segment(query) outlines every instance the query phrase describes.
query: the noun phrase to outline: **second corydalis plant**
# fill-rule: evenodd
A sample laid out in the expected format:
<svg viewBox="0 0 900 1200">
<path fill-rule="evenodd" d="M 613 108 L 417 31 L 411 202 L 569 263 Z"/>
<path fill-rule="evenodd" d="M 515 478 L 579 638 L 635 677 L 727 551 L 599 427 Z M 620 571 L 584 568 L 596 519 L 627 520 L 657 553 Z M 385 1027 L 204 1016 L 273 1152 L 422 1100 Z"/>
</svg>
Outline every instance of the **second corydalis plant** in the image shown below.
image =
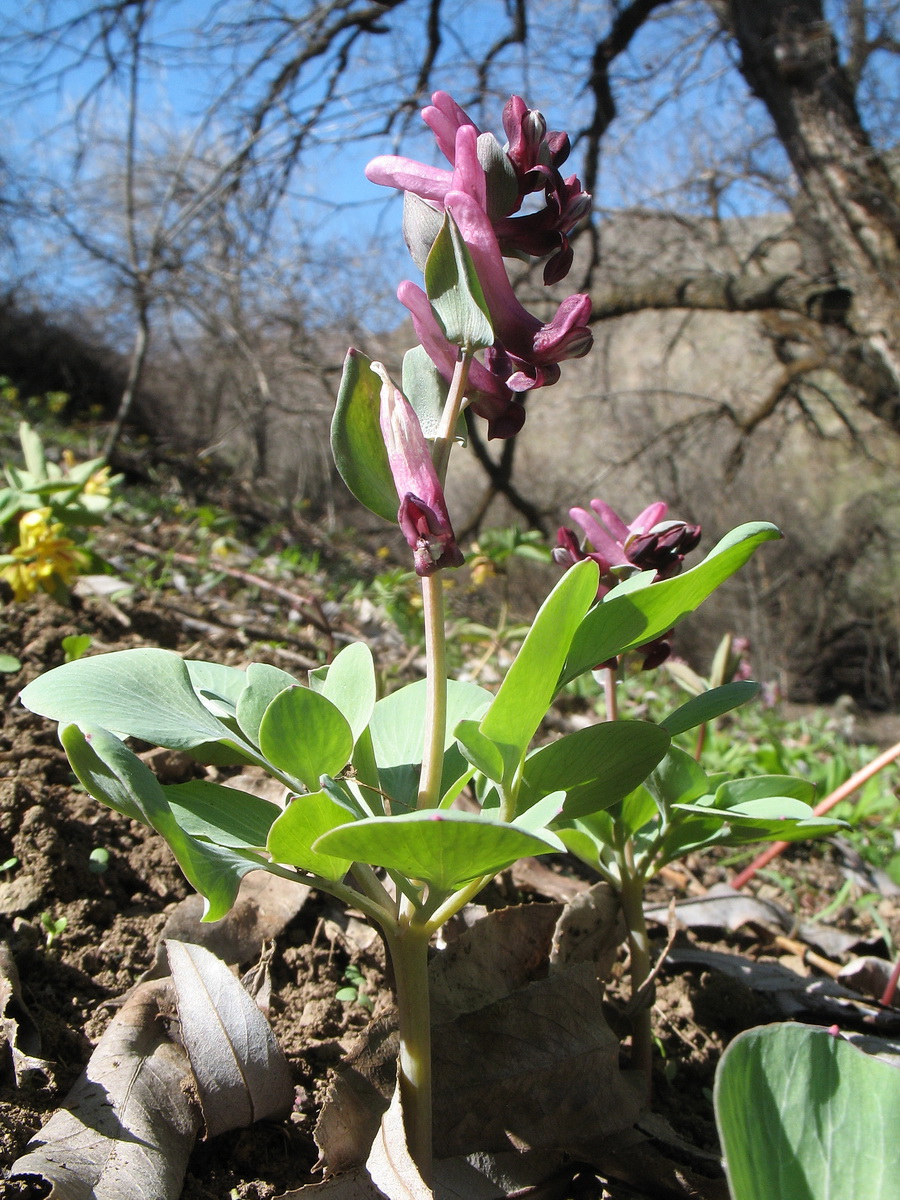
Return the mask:
<svg viewBox="0 0 900 1200">
<path fill-rule="evenodd" d="M 587 297 L 571 297 L 545 326 L 519 306 L 499 272 L 504 252 L 547 254 L 553 279 L 569 262 L 567 235 L 585 203 L 576 179 L 558 174 L 567 149 L 563 134 L 547 134 L 543 118 L 514 97 L 505 113 L 508 148 L 477 132 L 462 110 L 440 92 L 427 116 L 453 168 L 426 199 L 424 290 L 418 290 L 413 314 L 423 344 L 406 355 L 400 388 L 379 365 L 352 350 L 347 357 L 332 427 L 334 459 L 349 488 L 367 508 L 402 528 L 421 579 L 425 610 L 427 677 L 378 699 L 373 655 L 363 643 L 352 644 L 302 682 L 268 663 L 236 668 L 183 660 L 172 652 L 147 648 L 82 658 L 39 677 L 21 693 L 26 707 L 60 722 L 60 738 L 85 790 L 120 813 L 150 825 L 166 839 L 189 881 L 205 898 L 205 919 L 220 919 L 234 903 L 243 874 L 260 869 L 313 886 L 362 911 L 384 934 L 395 976 L 399 1031 L 398 1089 L 409 1147 L 423 1177 L 431 1174 L 431 1066 L 428 960 L 430 938 L 500 870 L 520 857 L 564 849 L 594 854 L 609 879 L 628 823 L 619 815 L 603 826 L 607 811 L 646 814 L 646 794 L 666 814 L 659 835 L 670 857 L 678 850 L 675 807 L 690 815 L 695 846 L 734 822 L 739 805 L 705 793 L 698 779 L 679 775 L 680 758 L 669 759 L 671 736 L 743 701 L 729 694 L 690 702 L 663 723 L 611 720 L 536 747 L 532 743 L 559 690 L 601 663 L 655 640 L 693 610 L 778 530 L 765 523 L 744 525 L 724 538 L 698 567 L 654 583 L 649 571 L 601 592 L 600 563 L 590 554 L 574 564 L 546 597 L 497 692 L 446 677 L 442 571 L 461 560 L 442 488 L 460 413 L 466 405 L 489 422 L 493 436 L 511 436 L 525 419 L 518 394 L 554 382 L 561 359 L 588 350 Z M 188 752 L 203 763 L 257 765 L 283 786 L 278 804 L 210 780 L 164 786 L 126 744 L 128 738 Z M 545 215 L 516 216 L 521 198 L 537 190 L 545 196 Z M 802 826 L 809 807 L 801 801 L 771 827 Z M 748 800 L 739 815 L 762 838 L 768 828 Z M 460 811 L 453 802 L 468 786 L 477 811 Z M 642 852 L 639 829 L 633 839 L 636 896 Z M 663 782 L 653 792 L 639 790 L 655 769 Z M 421 180 L 430 170 L 412 163 L 412 175 Z"/>
</svg>

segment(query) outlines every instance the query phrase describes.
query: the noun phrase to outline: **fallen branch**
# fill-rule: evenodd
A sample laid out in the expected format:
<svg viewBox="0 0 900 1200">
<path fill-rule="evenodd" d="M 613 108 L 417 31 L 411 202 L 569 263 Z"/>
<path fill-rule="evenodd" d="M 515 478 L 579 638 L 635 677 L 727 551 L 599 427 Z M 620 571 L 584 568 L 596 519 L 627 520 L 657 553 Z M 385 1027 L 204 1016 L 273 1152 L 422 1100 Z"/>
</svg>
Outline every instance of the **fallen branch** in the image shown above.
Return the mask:
<svg viewBox="0 0 900 1200">
<path fill-rule="evenodd" d="M 333 642 L 333 630 L 316 597 L 302 596 L 254 573 L 231 567 L 217 562 L 214 569 L 249 586 L 254 586 L 278 596 L 295 605 L 301 612 L 308 623 L 325 635 Z M 201 565 L 198 556 L 176 551 L 163 551 L 145 543 L 136 541 L 131 543 L 132 547 L 139 552 L 159 558 L 168 558 L 175 562 L 196 566 Z"/>
</svg>

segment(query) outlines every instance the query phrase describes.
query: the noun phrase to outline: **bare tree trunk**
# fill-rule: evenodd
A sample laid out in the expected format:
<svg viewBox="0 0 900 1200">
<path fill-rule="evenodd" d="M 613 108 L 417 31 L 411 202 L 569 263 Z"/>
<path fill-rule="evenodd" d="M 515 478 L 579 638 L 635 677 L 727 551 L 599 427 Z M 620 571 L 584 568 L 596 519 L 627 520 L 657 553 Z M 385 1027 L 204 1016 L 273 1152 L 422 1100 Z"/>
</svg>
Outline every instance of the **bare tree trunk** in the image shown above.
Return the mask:
<svg viewBox="0 0 900 1200">
<path fill-rule="evenodd" d="M 844 322 L 855 339 L 854 354 L 868 373 L 864 405 L 898 430 L 900 425 L 900 194 L 884 163 L 871 144 L 861 122 L 851 73 L 840 63 L 834 36 L 820 0 L 707 0 L 741 51 L 740 69 L 755 95 L 764 103 L 798 178 L 802 194 L 796 215 L 821 251 L 824 269 L 853 297 Z"/>
<path fill-rule="evenodd" d="M 135 338 L 130 358 L 128 374 L 115 419 L 109 431 L 103 447 L 103 455 L 109 460 L 117 445 L 125 423 L 129 416 L 142 379 L 150 341 L 150 326 L 147 312 L 143 307 L 139 313 Z"/>
</svg>

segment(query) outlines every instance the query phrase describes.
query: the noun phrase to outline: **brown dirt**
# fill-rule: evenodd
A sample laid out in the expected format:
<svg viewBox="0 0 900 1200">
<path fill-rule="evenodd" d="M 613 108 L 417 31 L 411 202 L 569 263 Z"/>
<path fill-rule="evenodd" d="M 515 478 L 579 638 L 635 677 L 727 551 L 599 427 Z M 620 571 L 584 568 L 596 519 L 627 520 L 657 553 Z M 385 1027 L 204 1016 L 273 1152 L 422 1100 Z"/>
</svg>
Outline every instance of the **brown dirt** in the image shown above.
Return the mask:
<svg viewBox="0 0 900 1200">
<path fill-rule="evenodd" d="M 77 789 L 51 724 L 26 712 L 17 702 L 17 692 L 35 675 L 62 662 L 61 639 L 68 633 L 91 633 L 92 652 L 155 644 L 236 664 L 244 661 L 246 639 L 221 637 L 210 647 L 159 599 L 131 602 L 124 626 L 120 611 L 101 601 L 84 602 L 69 610 L 43 599 L 0 609 L 0 649 L 17 654 L 24 664 L 19 674 L 0 676 L 5 711 L 0 738 L 0 864 L 15 856 L 17 864 L 0 875 L 0 940 L 7 941 L 22 981 L 24 999 L 41 1033 L 41 1056 L 54 1065 L 46 1085 L 16 1089 L 6 1059 L 0 1060 L 0 1166 L 7 1168 L 61 1100 L 78 1075 L 109 1020 L 115 1003 L 154 960 L 156 941 L 168 913 L 190 891 L 163 841 L 144 827 L 108 811 Z M 189 1166 L 182 1200 L 221 1200 L 225 1196 L 264 1200 L 311 1181 L 317 1153 L 311 1133 L 327 1072 L 345 1053 L 348 1035 L 368 1021 L 364 1008 L 334 999 L 351 956 L 322 921 L 332 901 L 314 896 L 280 937 L 274 963 L 272 1024 L 293 1068 L 297 1099 L 292 1118 L 198 1144 Z M 762 1004 L 708 975 L 684 973 L 662 977 L 656 994 L 656 1023 L 664 1053 L 657 1072 L 656 1105 L 686 1140 L 714 1153 L 716 1144 L 710 1092 L 715 1066 L 724 1044 L 739 1030 L 772 1017 Z M 800 866 L 798 904 L 832 893 L 841 878 L 827 857 Z M 374 996 L 385 989 L 378 942 L 354 956 Z M 685 889 L 727 877 L 714 860 L 688 862 Z M 733 935 L 724 948 L 760 955 L 772 952 L 764 936 Z M 66 930 L 49 945 L 41 917 L 66 918 Z M 109 852 L 108 870 L 97 875 L 89 867 L 91 851 L 100 846 Z M 633 1191 L 605 1191 L 598 1181 L 581 1196 L 638 1195 Z M 36 1193 L 0 1181 L 0 1195 L 33 1197 Z"/>
</svg>

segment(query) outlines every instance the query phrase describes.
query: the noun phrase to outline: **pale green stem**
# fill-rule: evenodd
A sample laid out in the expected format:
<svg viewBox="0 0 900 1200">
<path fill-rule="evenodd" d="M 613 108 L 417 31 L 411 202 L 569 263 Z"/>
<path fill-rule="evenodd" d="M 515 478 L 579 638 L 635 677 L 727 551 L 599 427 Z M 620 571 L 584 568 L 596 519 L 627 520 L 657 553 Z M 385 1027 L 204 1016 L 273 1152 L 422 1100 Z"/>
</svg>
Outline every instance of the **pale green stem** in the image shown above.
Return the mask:
<svg viewBox="0 0 900 1200">
<path fill-rule="evenodd" d="M 619 888 L 622 907 L 627 927 L 631 960 L 630 971 L 633 1000 L 651 972 L 651 961 L 649 939 L 643 908 L 644 879 L 641 873 L 635 870 L 632 844 L 628 842 L 620 862 L 621 878 Z M 650 1090 L 652 1069 L 652 1026 L 650 1005 L 645 1005 L 632 1014 L 632 1067 L 642 1072 L 645 1078 L 648 1095 Z"/>
<path fill-rule="evenodd" d="M 430 936 L 428 927 L 412 924 L 384 928 L 394 973 L 397 1002 L 399 1034 L 399 1055 L 398 1076 L 408 1147 L 425 1182 L 429 1184 L 432 1170 L 432 1103 L 430 1002 L 428 980 L 427 959 Z"/>
<path fill-rule="evenodd" d="M 440 572 L 422 579 L 422 587 L 427 663 L 425 738 L 417 804 L 417 808 L 436 808 L 440 801 L 440 785 L 442 776 L 447 714 L 447 692 L 446 647 L 443 587 Z"/>
<path fill-rule="evenodd" d="M 439 572 L 422 579 L 423 609 L 426 645 L 426 674 L 427 684 L 425 740 L 417 804 L 417 808 L 434 808 L 439 804 L 447 715 L 447 680 L 445 618 L 442 580 Z M 464 398 L 471 355 L 461 351 L 456 364 L 432 452 L 435 467 L 442 484 L 445 479 L 456 426 Z"/>
<path fill-rule="evenodd" d="M 360 890 L 374 902 L 386 911 L 395 915 L 397 911 L 397 903 L 384 886 L 369 864 L 355 862 L 352 868 L 352 874 Z"/>
<path fill-rule="evenodd" d="M 456 428 L 464 399 L 472 355 L 461 351 L 455 367 L 437 434 L 433 444 L 432 456 L 438 476 L 442 483 L 445 479 Z"/>
<path fill-rule="evenodd" d="M 431 934 L 435 933 L 446 921 L 458 911 L 493 879 L 493 873 L 473 880 L 463 888 L 455 892 L 445 900 L 441 904 L 427 921 L 424 927 Z"/>
<path fill-rule="evenodd" d="M 382 926 L 395 920 L 394 903 L 386 893 L 389 907 L 385 907 L 379 902 L 362 892 L 334 880 L 329 880 L 312 873 L 300 873 L 295 870 L 273 863 L 267 863 L 266 870 L 270 873 L 317 889 L 329 893 L 349 907 L 358 909 L 375 922 Z"/>
</svg>

